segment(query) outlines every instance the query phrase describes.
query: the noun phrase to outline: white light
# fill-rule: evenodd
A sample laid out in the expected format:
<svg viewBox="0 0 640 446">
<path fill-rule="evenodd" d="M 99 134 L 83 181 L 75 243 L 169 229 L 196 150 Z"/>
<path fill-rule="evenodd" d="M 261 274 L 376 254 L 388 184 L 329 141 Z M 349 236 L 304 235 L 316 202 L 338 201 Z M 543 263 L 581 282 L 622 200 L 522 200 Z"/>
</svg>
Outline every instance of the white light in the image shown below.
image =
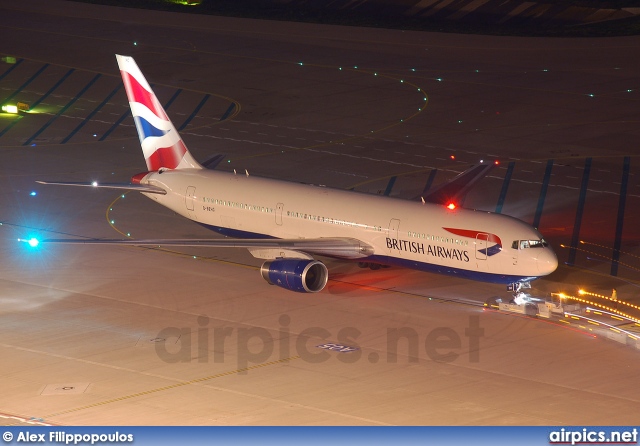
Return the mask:
<svg viewBox="0 0 640 446">
<path fill-rule="evenodd" d="M 32 238 L 28 240 L 28 244 L 32 247 L 37 247 L 39 243 L 39 240 L 35 238 Z"/>
<path fill-rule="evenodd" d="M 98 182 L 96 181 L 94 181 L 91 183 L 93 187 L 97 187 L 98 186 Z"/>
<path fill-rule="evenodd" d="M 18 109 L 16 105 L 5 105 L 3 106 L 2 107 L 2 111 L 4 111 L 7 113 L 16 114 L 18 113 Z"/>
</svg>

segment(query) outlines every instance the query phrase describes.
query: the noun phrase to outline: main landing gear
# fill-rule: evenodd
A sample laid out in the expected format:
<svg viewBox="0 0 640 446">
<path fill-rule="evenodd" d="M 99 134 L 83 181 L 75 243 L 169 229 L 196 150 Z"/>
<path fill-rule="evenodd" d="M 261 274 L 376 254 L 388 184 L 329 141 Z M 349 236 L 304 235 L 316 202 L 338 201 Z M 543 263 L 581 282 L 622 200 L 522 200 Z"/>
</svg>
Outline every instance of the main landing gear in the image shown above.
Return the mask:
<svg viewBox="0 0 640 446">
<path fill-rule="evenodd" d="M 361 268 L 369 268 L 372 270 L 378 270 L 382 268 L 387 268 L 390 266 L 376 263 L 364 262 L 358 262 L 358 266 Z"/>
</svg>

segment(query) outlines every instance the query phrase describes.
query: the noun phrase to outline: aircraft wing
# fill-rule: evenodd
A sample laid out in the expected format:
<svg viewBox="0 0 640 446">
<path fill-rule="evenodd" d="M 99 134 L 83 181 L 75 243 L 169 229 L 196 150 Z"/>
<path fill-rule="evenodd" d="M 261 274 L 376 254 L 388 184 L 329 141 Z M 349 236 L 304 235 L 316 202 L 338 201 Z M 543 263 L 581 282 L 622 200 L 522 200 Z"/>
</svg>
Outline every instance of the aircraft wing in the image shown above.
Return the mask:
<svg viewBox="0 0 640 446">
<path fill-rule="evenodd" d="M 139 184 L 127 183 L 106 183 L 90 182 L 92 183 L 84 182 L 59 182 L 35 181 L 40 184 L 51 185 L 75 186 L 84 187 L 101 188 L 132 191 L 160 194 L 166 194 L 167 192 L 163 189 L 156 186 Z"/>
<path fill-rule="evenodd" d="M 222 248 L 246 248 L 250 250 L 282 250 L 321 255 L 346 259 L 354 259 L 363 258 L 373 254 L 373 247 L 359 240 L 351 238 L 286 239 L 271 238 L 267 239 L 226 239 L 157 239 L 135 240 L 101 239 L 45 239 L 39 243 L 82 244 L 106 244 L 155 247 L 199 247 Z"/>
<path fill-rule="evenodd" d="M 424 201 L 439 204 L 446 205 L 452 202 L 457 204 L 462 202 L 469 191 L 478 181 L 486 176 L 490 170 L 495 166 L 492 162 L 485 164 L 479 164 L 472 167 L 461 173 L 451 180 L 441 185 L 430 191 L 425 191 L 421 196 Z"/>
</svg>

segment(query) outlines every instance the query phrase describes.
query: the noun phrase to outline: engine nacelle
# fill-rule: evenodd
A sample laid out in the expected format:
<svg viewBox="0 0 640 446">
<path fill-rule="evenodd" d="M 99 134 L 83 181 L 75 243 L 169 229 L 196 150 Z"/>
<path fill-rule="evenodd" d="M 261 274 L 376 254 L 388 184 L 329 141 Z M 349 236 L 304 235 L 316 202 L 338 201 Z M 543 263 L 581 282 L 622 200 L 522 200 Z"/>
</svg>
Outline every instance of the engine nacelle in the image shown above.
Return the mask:
<svg viewBox="0 0 640 446">
<path fill-rule="evenodd" d="M 305 293 L 312 292 L 320 292 L 325 286 L 328 279 L 328 271 L 325 265 L 321 262 L 316 260 L 296 259 L 275 259 L 277 260 L 268 261 L 263 264 L 260 270 L 262 277 L 270 284 L 278 286 L 292 291 Z"/>
</svg>

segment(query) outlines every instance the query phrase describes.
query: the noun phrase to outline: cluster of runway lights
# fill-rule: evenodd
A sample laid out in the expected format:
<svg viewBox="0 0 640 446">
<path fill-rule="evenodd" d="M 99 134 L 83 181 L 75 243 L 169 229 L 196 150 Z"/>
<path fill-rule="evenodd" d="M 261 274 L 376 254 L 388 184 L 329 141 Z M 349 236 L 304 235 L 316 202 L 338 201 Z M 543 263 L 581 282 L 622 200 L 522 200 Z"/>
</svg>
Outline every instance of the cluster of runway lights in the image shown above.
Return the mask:
<svg viewBox="0 0 640 446">
<path fill-rule="evenodd" d="M 363 70 L 362 71 L 358 65 L 354 65 L 351 67 L 345 67 L 339 66 L 338 69 L 340 71 L 351 70 L 349 71 L 358 70 L 365 73 L 373 74 L 373 76 L 378 77 L 379 73 L 375 71 Z M 384 73 L 379 76 L 398 81 L 404 84 L 405 80 L 401 78 L 397 78 L 393 76 Z M 410 82 L 406 83 L 416 88 L 423 96 L 423 102 L 427 102 L 427 97 L 420 87 Z M 305 66 L 305 62 L 299 60 L 296 64 L 300 66 Z M 423 111 L 424 107 L 419 107 L 418 112 Z M 411 72 L 416 72 L 416 68 L 411 68 Z M 404 122 L 406 119 L 400 119 L 400 122 Z M 442 79 L 438 77 L 437 81 L 442 81 Z M 407 118 L 408 119 L 414 116 L 413 115 Z M 313 66 L 315 64 L 309 64 Z"/>
<path fill-rule="evenodd" d="M 551 294 L 556 295 L 561 299 L 568 299 L 602 309 L 609 313 L 614 319 L 623 320 L 625 319 L 636 324 L 636 325 L 640 326 L 640 319 L 634 317 L 615 308 L 595 302 L 587 299 L 569 295 L 562 293 L 553 293 Z M 609 301 L 627 307 L 631 309 L 640 310 L 640 306 L 629 303 L 621 300 L 615 299 L 612 297 L 590 292 L 580 288 L 577 293 L 581 296 L 591 296 Z"/>
</svg>

